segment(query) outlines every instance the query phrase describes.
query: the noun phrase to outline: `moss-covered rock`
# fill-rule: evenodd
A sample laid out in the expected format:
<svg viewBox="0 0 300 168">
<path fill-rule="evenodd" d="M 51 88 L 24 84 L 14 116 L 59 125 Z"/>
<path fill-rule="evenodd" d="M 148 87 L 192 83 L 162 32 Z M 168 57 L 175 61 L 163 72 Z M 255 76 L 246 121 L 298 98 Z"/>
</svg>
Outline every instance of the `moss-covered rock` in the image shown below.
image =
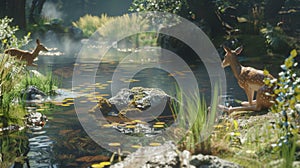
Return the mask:
<svg viewBox="0 0 300 168">
<path fill-rule="evenodd" d="M 152 88 L 134 87 L 130 89 L 125 88 L 120 90 L 115 96 L 108 99 L 101 97 L 99 99 L 98 105 L 94 107 L 92 111 L 99 109 L 104 116 L 114 116 L 122 118 L 127 121 L 131 119 L 134 120 L 136 119 L 153 118 L 163 115 L 170 115 L 171 111 L 170 107 L 172 98 L 163 91 L 157 88 Z"/>
</svg>

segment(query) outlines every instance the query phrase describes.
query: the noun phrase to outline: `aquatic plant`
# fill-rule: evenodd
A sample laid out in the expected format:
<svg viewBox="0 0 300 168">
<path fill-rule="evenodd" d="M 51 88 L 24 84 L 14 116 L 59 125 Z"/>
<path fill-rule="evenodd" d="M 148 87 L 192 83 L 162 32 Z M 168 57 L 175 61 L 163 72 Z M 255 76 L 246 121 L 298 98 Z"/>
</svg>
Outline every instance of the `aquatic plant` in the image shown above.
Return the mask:
<svg viewBox="0 0 300 168">
<path fill-rule="evenodd" d="M 177 97 L 175 98 L 181 103 L 173 103 L 173 112 L 174 120 L 177 120 L 181 129 L 184 130 L 189 127 L 188 131 L 184 133 L 185 135 L 178 145 L 181 150 L 188 150 L 193 153 L 202 153 L 211 154 L 212 152 L 211 139 L 209 135 L 211 133 L 214 122 L 217 114 L 218 94 L 218 87 L 219 86 L 215 85 L 213 99 L 212 103 L 210 108 L 208 108 L 204 97 L 199 98 L 199 93 L 195 93 L 190 96 L 184 95 L 178 88 L 176 93 Z M 194 122 L 191 125 L 188 123 L 192 121 Z M 195 111 L 197 115 L 195 117 Z"/>
<path fill-rule="evenodd" d="M 35 86 L 39 89 L 44 92 L 48 95 L 51 96 L 56 94 L 55 91 L 57 89 L 58 83 L 59 82 L 57 78 L 54 77 L 51 71 L 47 71 L 46 75 L 44 76 L 40 74 L 41 75 L 38 75 L 29 71 L 29 72 L 26 73 L 21 81 L 19 87 L 18 85 L 19 90 L 26 88 L 29 86 Z"/>
</svg>

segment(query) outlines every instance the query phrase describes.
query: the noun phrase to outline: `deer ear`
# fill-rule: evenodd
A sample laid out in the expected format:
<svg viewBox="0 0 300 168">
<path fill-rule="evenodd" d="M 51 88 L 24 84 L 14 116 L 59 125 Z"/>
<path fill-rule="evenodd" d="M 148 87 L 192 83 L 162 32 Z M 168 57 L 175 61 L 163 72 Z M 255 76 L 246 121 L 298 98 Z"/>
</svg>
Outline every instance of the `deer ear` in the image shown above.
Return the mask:
<svg viewBox="0 0 300 168">
<path fill-rule="evenodd" d="M 231 51 L 231 49 L 230 49 L 224 45 L 223 44 L 223 48 L 226 53 L 230 53 Z"/>
<path fill-rule="evenodd" d="M 238 55 L 242 52 L 243 48 L 243 46 L 238 47 L 237 49 L 235 49 L 234 53 L 235 51 L 236 55 Z"/>
<path fill-rule="evenodd" d="M 40 40 L 38 39 L 36 39 L 36 42 L 39 46 L 40 44 Z"/>
</svg>

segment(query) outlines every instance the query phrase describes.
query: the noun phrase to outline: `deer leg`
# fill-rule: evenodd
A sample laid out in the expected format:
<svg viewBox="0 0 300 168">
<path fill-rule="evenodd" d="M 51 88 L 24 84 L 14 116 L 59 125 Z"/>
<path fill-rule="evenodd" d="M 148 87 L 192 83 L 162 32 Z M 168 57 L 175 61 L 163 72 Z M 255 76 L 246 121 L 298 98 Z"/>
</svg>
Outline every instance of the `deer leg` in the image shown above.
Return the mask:
<svg viewBox="0 0 300 168">
<path fill-rule="evenodd" d="M 230 113 L 237 111 L 259 111 L 261 110 L 261 106 L 256 105 L 246 106 L 231 107 L 227 107 L 220 105 L 219 104 L 218 108 L 225 112 Z"/>
<path fill-rule="evenodd" d="M 249 102 L 248 101 L 244 101 L 240 103 L 242 104 L 240 105 L 245 106 L 250 106 Z M 258 101 L 254 100 L 252 101 L 252 105 L 256 105 L 256 102 Z"/>
<path fill-rule="evenodd" d="M 249 88 L 245 89 L 245 91 L 247 96 L 248 102 L 245 101 L 241 102 L 241 105 L 244 106 L 251 106 L 256 104 L 256 101 L 253 101 L 254 94 L 254 90 Z"/>
</svg>

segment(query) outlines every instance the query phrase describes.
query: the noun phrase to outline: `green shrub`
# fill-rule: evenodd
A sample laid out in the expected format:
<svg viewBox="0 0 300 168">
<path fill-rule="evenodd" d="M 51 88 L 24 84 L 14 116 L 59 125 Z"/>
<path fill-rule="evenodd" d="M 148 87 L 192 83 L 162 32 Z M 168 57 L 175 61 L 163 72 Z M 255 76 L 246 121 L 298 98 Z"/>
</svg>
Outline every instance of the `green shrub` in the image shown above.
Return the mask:
<svg viewBox="0 0 300 168">
<path fill-rule="evenodd" d="M 157 46 L 157 33 L 153 32 L 148 32 L 151 31 L 150 24 L 149 25 L 150 19 L 148 18 L 142 17 L 139 15 L 134 14 L 130 15 L 126 14 L 125 15 L 117 17 L 112 18 L 109 22 L 105 23 L 98 31 L 99 35 L 103 37 L 110 41 L 115 41 L 119 40 L 118 44 L 124 45 L 128 48 L 138 48 L 142 46 Z M 135 32 L 141 32 L 137 34 L 130 34 L 133 33 L 137 33 Z M 124 40 L 119 38 L 124 37 Z"/>
<path fill-rule="evenodd" d="M 107 16 L 106 14 L 102 14 L 99 18 L 99 16 L 93 16 L 89 14 L 86 15 L 82 17 L 77 21 L 72 23 L 73 25 L 74 26 L 81 29 L 82 30 L 85 37 L 89 37 L 90 36 L 99 28 L 104 24 L 111 20 L 112 18 Z"/>
<path fill-rule="evenodd" d="M 277 123 L 277 127 L 281 130 L 281 136 L 277 144 L 274 144 L 275 149 L 280 150 L 282 156 L 285 160 L 285 164 L 290 167 L 294 157 L 295 147 L 295 139 L 298 135 L 298 129 L 300 120 L 300 79 L 299 74 L 295 73 L 295 69 L 298 64 L 295 60 L 297 54 L 296 50 L 290 51 L 290 56 L 284 60 L 284 64 L 281 65 L 282 70 L 279 74 L 279 79 L 265 79 L 265 84 L 269 85 L 269 86 L 274 88 L 274 92 L 273 95 L 275 98 L 274 106 L 271 109 L 272 112 L 280 114 L 280 118 Z"/>
<path fill-rule="evenodd" d="M 291 48 L 292 43 L 291 45 L 290 41 L 282 30 L 278 27 L 272 27 L 271 25 L 267 25 L 267 27 L 263 29 L 261 29 L 261 32 L 265 38 L 265 43 L 268 49 L 272 52 L 281 54 L 285 54 L 289 52 Z"/>
<path fill-rule="evenodd" d="M 23 103 L 21 97 L 21 90 L 26 88 L 29 84 L 33 84 L 38 86 L 43 92 L 48 92 L 54 89 L 55 82 L 53 82 L 51 74 L 44 78 L 40 77 L 29 77 L 29 72 L 26 68 L 25 64 L 6 54 L 1 53 L 0 56 L 0 116 L 1 120 L 0 127 L 4 126 L 5 127 L 12 123 L 17 124 L 23 123 L 22 120 L 26 112 L 23 106 Z M 14 47 L 19 48 L 27 44 L 29 40 L 30 33 L 25 36 L 19 40 L 15 35 L 18 28 L 9 25 L 12 20 L 6 17 L 0 20 L 0 35 L 1 45 L 0 52 L 2 52 L 7 48 Z"/>
<path fill-rule="evenodd" d="M 185 1 L 179 0 L 167 0 L 169 1 L 163 0 L 154 0 L 156 1 L 150 0 L 134 0 L 131 5 L 129 11 L 137 12 L 148 11 L 154 11 L 167 12 L 177 14 L 183 11 L 186 11 L 188 8 L 187 2 L 184 0 Z"/>
<path fill-rule="evenodd" d="M 21 38 L 17 38 L 15 34 L 20 29 L 16 26 L 10 26 L 11 21 L 14 20 L 7 17 L 3 17 L 5 18 L 0 19 L 0 39 L 1 43 L 0 47 L 0 51 L 4 51 L 4 49 L 12 47 L 17 48 L 19 48 L 28 44 L 30 36 L 30 33 L 29 33 L 25 36 Z"/>
<path fill-rule="evenodd" d="M 146 31 L 149 27 L 148 21 L 149 20 L 140 18 L 139 16 L 134 14 L 132 15 L 125 14 L 125 15 L 117 17 L 114 17 L 110 22 L 106 22 L 103 26 L 99 31 L 99 34 L 104 37 L 109 37 L 109 38 L 117 40 L 118 37 L 126 36 L 131 32 L 139 32 Z"/>
<path fill-rule="evenodd" d="M 26 29 L 31 32 L 45 33 L 50 30 L 55 32 L 56 33 L 63 33 L 67 31 L 67 30 L 63 25 L 63 21 L 60 19 L 52 19 L 50 20 L 45 18 L 41 18 L 36 24 L 28 24 Z"/>
</svg>

